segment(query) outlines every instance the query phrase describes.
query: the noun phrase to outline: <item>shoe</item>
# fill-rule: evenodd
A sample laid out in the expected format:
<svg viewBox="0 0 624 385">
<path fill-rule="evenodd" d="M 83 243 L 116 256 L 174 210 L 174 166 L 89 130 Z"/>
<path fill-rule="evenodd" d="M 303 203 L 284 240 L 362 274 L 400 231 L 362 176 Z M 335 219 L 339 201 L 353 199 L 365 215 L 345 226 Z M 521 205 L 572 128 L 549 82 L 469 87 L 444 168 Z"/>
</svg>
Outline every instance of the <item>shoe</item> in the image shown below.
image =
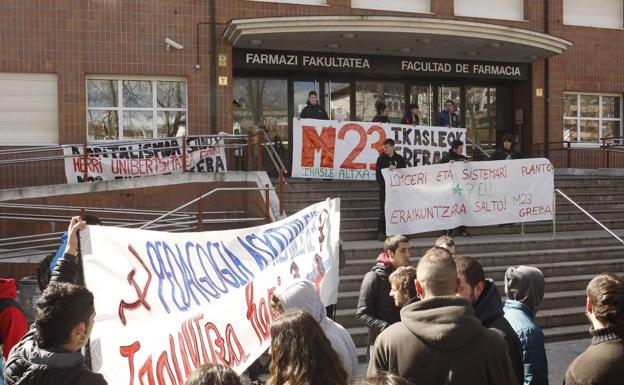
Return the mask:
<svg viewBox="0 0 624 385">
<path fill-rule="evenodd" d="M 377 235 L 377 240 L 380 241 L 385 241 L 386 237 L 386 235 L 384 233 L 380 232 Z"/>
</svg>

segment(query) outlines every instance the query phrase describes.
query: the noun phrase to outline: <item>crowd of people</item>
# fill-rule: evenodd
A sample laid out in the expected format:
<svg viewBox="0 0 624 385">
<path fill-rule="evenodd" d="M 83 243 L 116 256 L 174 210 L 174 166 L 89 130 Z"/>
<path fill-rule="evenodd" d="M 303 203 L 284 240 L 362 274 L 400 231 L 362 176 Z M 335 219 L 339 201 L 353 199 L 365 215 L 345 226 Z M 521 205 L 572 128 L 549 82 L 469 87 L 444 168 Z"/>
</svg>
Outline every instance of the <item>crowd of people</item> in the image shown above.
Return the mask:
<svg viewBox="0 0 624 385">
<path fill-rule="evenodd" d="M 356 315 L 369 330 L 368 367 L 366 378 L 357 378 L 357 352 L 352 338 L 344 328 L 329 318 L 313 284 L 305 280 L 297 280 L 273 293 L 269 303 L 273 317 L 270 327 L 271 341 L 269 352 L 269 385 L 309 385 L 510 384 L 539 385 L 548 383 L 548 366 L 543 333 L 534 319 L 544 297 L 545 281 L 540 269 L 528 266 L 511 266 L 504 274 L 504 288 L 506 299 L 504 304 L 495 282 L 485 276 L 484 270 L 477 259 L 456 256 L 456 244 L 450 236 L 442 236 L 421 256 L 416 266 L 410 266 L 410 240 L 401 234 L 387 238 L 374 266 L 363 278 Z M 94 323 L 95 311 L 94 295 L 84 286 L 78 254 L 78 232 L 87 225 L 80 217 L 73 217 L 69 225 L 64 253 L 56 262 L 50 281 L 37 303 L 36 320 L 17 342 L 7 314 L 0 313 L 6 363 L 3 379 L 7 385 L 41 384 L 98 385 L 107 383 L 103 376 L 88 369 L 83 349 L 88 343 Z M 571 363 L 565 375 L 564 385 L 591 384 L 620 384 L 624 375 L 624 279 L 612 273 L 603 273 L 593 278 L 587 287 L 586 314 L 591 324 L 592 345 Z M 230 368 L 216 363 L 197 367 L 186 381 L 187 385 L 239 385 L 243 380 Z M 18 307 L 12 302 L 1 311 L 9 310 L 18 323 L 22 322 Z"/>
</svg>

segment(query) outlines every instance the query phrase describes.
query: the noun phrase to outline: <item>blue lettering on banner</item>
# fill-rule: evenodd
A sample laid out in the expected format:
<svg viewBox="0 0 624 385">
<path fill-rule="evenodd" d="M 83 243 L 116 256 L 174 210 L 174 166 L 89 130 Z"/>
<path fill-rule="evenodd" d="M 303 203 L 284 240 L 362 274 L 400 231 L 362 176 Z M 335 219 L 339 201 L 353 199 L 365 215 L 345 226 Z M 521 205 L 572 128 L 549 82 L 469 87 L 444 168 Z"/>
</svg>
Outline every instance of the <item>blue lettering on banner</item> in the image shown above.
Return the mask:
<svg viewBox="0 0 624 385">
<path fill-rule="evenodd" d="M 146 250 L 153 271 L 158 278 L 158 296 L 166 312 L 171 313 L 172 306 L 183 312 L 189 310 L 194 304 L 199 306 L 203 303 L 208 303 L 233 289 L 244 287 L 254 279 L 254 273 L 237 255 L 222 242 L 210 242 L 200 243 L 188 242 L 182 247 L 176 243 L 170 244 L 164 241 L 146 241 Z M 236 238 L 239 244 L 257 264 L 259 271 L 263 271 L 267 266 L 287 261 L 303 253 L 313 251 L 313 234 L 317 227 L 313 219 L 318 216 L 318 212 L 310 212 L 277 227 L 269 228 L 259 234 L 250 234 Z"/>
</svg>

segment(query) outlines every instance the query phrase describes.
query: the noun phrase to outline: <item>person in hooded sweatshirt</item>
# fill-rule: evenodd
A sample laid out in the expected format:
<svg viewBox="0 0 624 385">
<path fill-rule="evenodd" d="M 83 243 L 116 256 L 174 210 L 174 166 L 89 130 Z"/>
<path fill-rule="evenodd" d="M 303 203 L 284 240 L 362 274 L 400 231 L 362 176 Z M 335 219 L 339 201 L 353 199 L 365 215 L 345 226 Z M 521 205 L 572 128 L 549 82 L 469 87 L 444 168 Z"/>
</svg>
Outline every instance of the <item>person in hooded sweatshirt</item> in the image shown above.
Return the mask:
<svg viewBox="0 0 624 385">
<path fill-rule="evenodd" d="M 77 231 L 84 228 L 87 224 L 78 217 L 72 217 L 69 227 L 66 252 L 56 265 L 50 283 L 37 302 L 38 309 L 35 321 L 30 330 L 12 349 L 5 367 L 4 380 L 7 385 L 23 384 L 36 385 L 106 385 L 107 383 L 103 376 L 88 369 L 80 350 L 87 345 L 94 323 L 95 311 L 93 294 L 86 288 L 75 284 L 79 278 L 79 266 L 77 258 L 78 244 Z"/>
<path fill-rule="evenodd" d="M 536 323 L 535 318 L 537 311 L 543 300 L 545 287 L 545 281 L 542 272 L 537 268 L 526 266 L 516 266 L 507 268 L 504 280 L 507 299 L 504 306 L 504 316 L 519 337 L 523 351 L 524 377 L 524 385 L 548 385 L 548 369 L 544 335 L 541 329 Z"/>
<path fill-rule="evenodd" d="M 591 346 L 572 362 L 565 374 L 564 385 L 581 385 L 600 384 L 609 385 L 622 384 L 624 377 L 624 320 L 624 279 L 613 273 L 602 273 L 591 280 L 587 287 L 586 313 L 592 326 L 589 332 L 592 337 Z"/>
<path fill-rule="evenodd" d="M 318 103 L 318 95 L 316 91 L 312 90 L 308 94 L 308 99 L 306 103 L 306 107 L 304 107 L 300 114 L 300 118 L 304 119 L 308 119 L 329 120 L 327 113 L 323 107 Z"/>
<path fill-rule="evenodd" d="M 3 346 L 2 352 L 4 359 L 7 359 L 12 348 L 28 331 L 28 323 L 25 315 L 16 300 L 17 289 L 14 279 L 6 279 L 0 278 L 0 342 Z"/>
<path fill-rule="evenodd" d="M 493 280 L 485 278 L 484 270 L 481 265 L 476 259 L 469 257 L 460 257 L 455 260 L 457 269 L 457 276 L 459 283 L 457 294 L 471 302 L 476 317 L 480 319 L 484 327 L 500 331 L 504 337 L 509 349 L 509 353 L 514 370 L 519 384 L 523 383 L 524 379 L 522 348 L 519 338 L 509 323 L 504 317 L 503 306 L 500 294 Z"/>
<path fill-rule="evenodd" d="M 408 238 L 402 235 L 395 235 L 386 239 L 384 245 L 384 251 L 378 256 L 376 265 L 365 275 L 361 285 L 356 313 L 356 317 L 361 320 L 368 329 L 368 335 L 369 345 L 373 345 L 379 333 L 396 322 L 400 321 L 400 309 L 395 306 L 394 300 L 390 295 L 391 287 L 389 276 L 398 268 L 409 264 L 410 255 Z"/>
<path fill-rule="evenodd" d="M 272 294 L 270 303 L 271 309 L 277 317 L 286 311 L 296 309 L 305 311 L 314 317 L 321 327 L 332 347 L 336 352 L 341 360 L 349 381 L 356 377 L 357 365 L 357 356 L 356 347 L 353 340 L 348 332 L 340 325 L 327 317 L 325 308 L 318 293 L 311 282 L 306 280 L 296 280 L 291 285 L 280 288 L 277 292 Z"/>
<path fill-rule="evenodd" d="M 376 341 L 368 368 L 367 376 L 373 376 L 382 371 L 389 372 L 403 377 L 417 385 L 489 385 L 515 385 L 517 381 L 509 356 L 505 341 L 499 332 L 483 327 L 479 319 L 475 317 L 470 303 L 465 299 L 456 295 L 458 283 L 455 262 L 446 250 L 439 248 L 432 248 L 420 259 L 417 269 L 416 288 L 421 300 L 405 306 L 400 311 L 401 321 L 389 327 L 380 334 Z"/>
</svg>

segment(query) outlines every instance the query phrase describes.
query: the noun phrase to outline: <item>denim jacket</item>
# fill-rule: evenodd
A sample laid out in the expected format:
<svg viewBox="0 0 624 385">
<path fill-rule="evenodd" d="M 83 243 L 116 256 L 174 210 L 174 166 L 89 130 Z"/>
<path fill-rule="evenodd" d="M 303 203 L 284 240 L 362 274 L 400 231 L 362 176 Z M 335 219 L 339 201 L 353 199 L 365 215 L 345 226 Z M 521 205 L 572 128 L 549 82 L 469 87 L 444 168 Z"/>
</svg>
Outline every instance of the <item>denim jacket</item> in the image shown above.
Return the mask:
<svg viewBox="0 0 624 385">
<path fill-rule="evenodd" d="M 548 369 L 547 360 L 544 343 L 545 343 L 543 332 L 536 322 L 530 309 L 524 304 L 518 301 L 508 299 L 505 303 L 504 308 L 504 316 L 514 329 L 520 340 L 523 350 L 524 374 L 524 385 L 548 385 Z"/>
</svg>

